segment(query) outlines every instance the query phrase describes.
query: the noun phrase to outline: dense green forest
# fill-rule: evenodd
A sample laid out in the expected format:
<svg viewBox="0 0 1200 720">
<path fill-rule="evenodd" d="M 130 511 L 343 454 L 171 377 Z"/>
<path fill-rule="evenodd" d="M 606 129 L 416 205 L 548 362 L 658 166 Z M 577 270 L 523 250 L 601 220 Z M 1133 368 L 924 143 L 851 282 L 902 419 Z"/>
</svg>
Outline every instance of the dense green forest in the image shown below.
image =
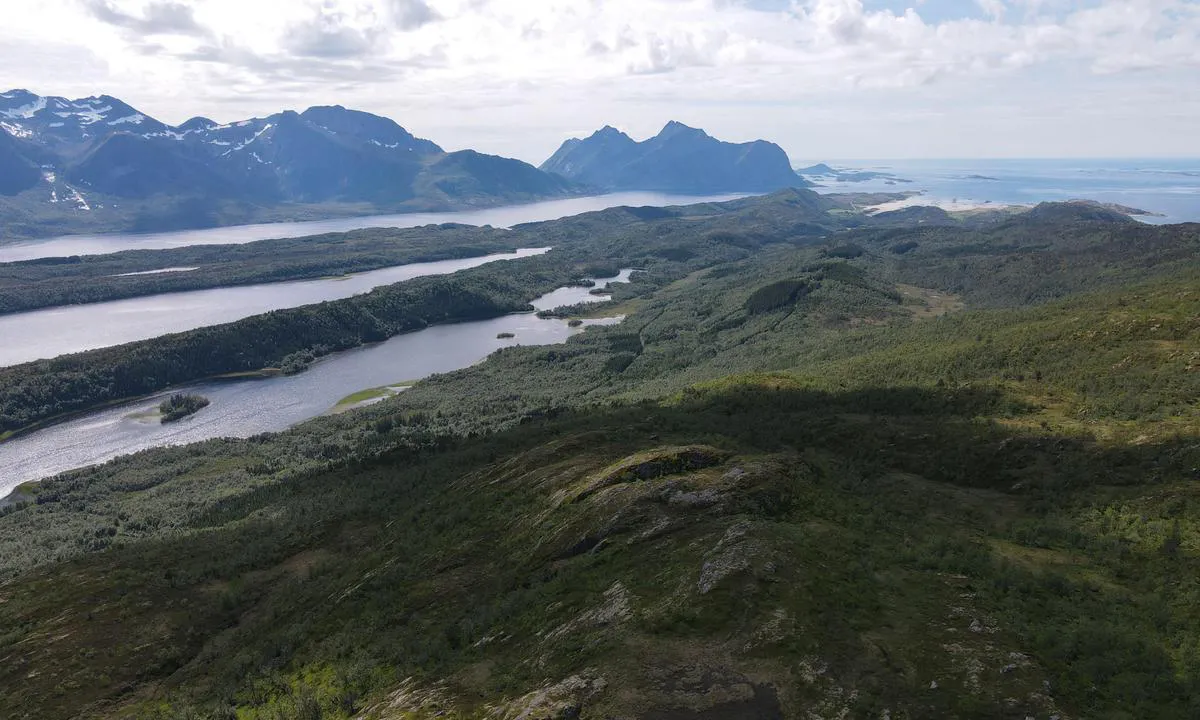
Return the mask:
<svg viewBox="0 0 1200 720">
<path fill-rule="evenodd" d="M 404 307 L 388 317 L 426 317 L 437 289 L 476 290 L 474 307 L 496 312 L 609 264 L 643 269 L 604 306 L 627 317 L 619 326 L 591 328 L 560 346 L 504 348 L 478 366 L 426 379 L 394 398 L 279 434 L 147 451 L 43 482 L 0 519 L 0 705 L 17 718 L 644 718 L 678 720 L 760 717 L 1192 718 L 1200 713 L 1200 301 L 1199 226 L 1148 227 L 1079 206 L 1046 206 L 1022 216 L 941 225 L 821 227 L 805 193 L 735 203 L 709 218 L 612 210 L 545 228 L 556 250 L 543 256 L 403 284 L 363 297 L 360 313 Z"/>
<path fill-rule="evenodd" d="M 846 260 L 845 248 L 855 246 L 855 268 L 868 267 L 887 276 L 926 284 L 933 274 L 948 278 L 956 292 L 967 282 L 995 284 L 980 291 L 980 302 L 1018 303 L 1059 296 L 1071 290 L 1152 275 L 1185 263 L 1200 241 L 1195 226 L 1148 227 L 1106 210 L 1066 204 L 1011 218 L 1003 215 L 931 228 L 902 219 L 848 215 L 843 206 L 856 196 L 824 197 L 805 190 L 790 190 L 766 197 L 677 209 L 621 208 L 515 228 L 512 232 L 481 230 L 489 238 L 497 232 L 523 246 L 554 246 L 549 255 L 495 264 L 444 277 L 415 279 L 347 299 L 269 313 L 227 324 L 0 369 L 0 433 L 15 432 L 75 412 L 211 376 L 276 368 L 299 372 L 317 357 L 437 323 L 485 318 L 526 308 L 528 301 L 558 286 L 630 265 L 641 270 L 635 292 L 665 284 L 696 270 L 746 258 L 764 247 L 820 246 L 818 260 Z M 1031 272 L 1050 261 L 1062 270 L 1051 275 Z M 1104 263 L 1103 275 L 1087 273 L 1088 263 Z M 376 247 L 379 239 L 369 233 L 360 239 L 366 247 Z M 908 242 L 920 247 L 898 255 L 893 248 Z M 248 265 L 257 269 L 264 255 L 256 249 Z M 1047 246 L 1047 233 L 1056 234 L 1055 244 Z"/>
<path fill-rule="evenodd" d="M 177 421 L 194 414 L 210 404 L 209 399 L 196 394 L 174 393 L 159 404 L 158 409 L 161 415 L 160 419 L 163 424 Z"/>
<path fill-rule="evenodd" d="M 778 241 L 810 242 L 825 229 L 805 219 L 830 217 L 825 210 L 836 205 L 809 192 L 789 191 L 764 200 L 739 201 L 728 206 L 698 206 L 679 211 L 621 208 L 558 221 L 522 226 L 502 237 L 556 248 L 547 256 L 498 263 L 446 276 L 417 278 L 342 300 L 271 312 L 237 321 L 108 348 L 0 368 L 0 434 L 17 431 L 72 413 L 214 375 L 260 371 L 269 368 L 299 371 L 317 357 L 439 323 L 485 318 L 528 308 L 528 301 L 561 285 L 575 283 L 592 274 L 610 274 L 627 262 L 643 269 L 648 283 L 663 283 L 698 268 L 748 256 L 755 248 Z M 263 251 L 252 250 L 248 264 L 261 269 Z M 361 238 L 365 246 L 375 248 L 379 241 L 369 233 Z M 485 239 L 503 231 L 480 230 Z M 431 252 L 425 239 L 422 252 Z"/>
<path fill-rule="evenodd" d="M 559 227 L 580 225 L 580 219 L 571 219 L 526 225 L 514 231 L 449 223 L 407 229 L 378 228 L 293 238 L 272 239 L 241 244 L 188 246 L 177 248 L 123 251 L 110 254 L 44 258 L 0 264 L 0 315 L 60 305 L 93 303 L 169 292 L 339 276 L 404 264 L 473 257 L 514 250 L 559 234 Z M 898 217 L 874 219 L 852 209 L 894 199 L 897 195 L 844 194 L 807 199 L 816 232 L 868 223 L 889 225 L 910 220 Z M 712 216 L 760 204 L 755 200 L 698 205 L 666 210 L 655 208 L 630 208 L 633 217 L 640 219 Z M 177 272 L 157 272 L 168 268 Z M 941 220 L 951 221 L 942 213 Z"/>
<path fill-rule="evenodd" d="M 416 279 L 344 300 L 267 313 L 222 325 L 212 326 L 138 342 L 0 369 L 0 432 L 17 430 L 69 413 L 127 398 L 145 395 L 198 378 L 276 368 L 297 372 L 319 355 L 382 340 L 399 333 L 416 330 L 432 324 L 486 318 L 527 308 L 527 298 L 552 289 L 567 277 L 544 266 L 530 265 L 501 272 L 470 273 Z"/>
</svg>

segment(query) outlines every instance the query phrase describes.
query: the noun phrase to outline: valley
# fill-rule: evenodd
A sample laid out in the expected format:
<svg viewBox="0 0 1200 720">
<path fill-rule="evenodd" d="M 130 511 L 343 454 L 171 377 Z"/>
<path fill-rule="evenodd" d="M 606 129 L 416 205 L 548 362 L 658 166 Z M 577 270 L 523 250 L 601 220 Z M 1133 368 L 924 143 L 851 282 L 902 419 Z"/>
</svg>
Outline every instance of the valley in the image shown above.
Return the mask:
<svg viewBox="0 0 1200 720">
<path fill-rule="evenodd" d="M 53 0 L 12 4 L 0 25 L 0 720 L 1197 720 L 1200 716 L 1200 134 L 1196 133 L 1200 0 L 916 0 L 647 0 L 594 2 L 469 0 Z"/>
<path fill-rule="evenodd" d="M 22 484 L 156 447 L 185 444 L 225 437 L 251 437 L 262 433 L 277 432 L 339 408 L 340 401 L 363 390 L 465 368 L 506 347 L 559 344 L 586 328 L 620 322 L 619 315 L 585 319 L 580 326 L 571 327 L 566 319 L 543 319 L 531 312 L 429 327 L 400 335 L 387 340 L 325 356 L 303 372 L 286 376 L 277 372 L 237 377 L 210 378 L 173 387 L 167 392 L 82 413 L 15 436 L 0 443 L 0 467 L 6 468 L 0 480 L 0 499 Z M 178 391 L 207 397 L 212 404 L 186 422 L 172 425 L 159 425 L 152 411 L 163 398 Z M 531 301 L 533 308 L 541 310 L 580 303 L 598 303 L 603 299 L 588 295 L 588 287 L 569 287 L 556 290 Z M 629 271 L 597 280 L 598 284 L 629 282 Z M 512 334 L 511 339 L 499 339 L 498 334 Z"/>
<path fill-rule="evenodd" d="M 728 201 L 741 195 L 681 196 L 646 193 L 620 193 L 604 196 L 509 207 L 477 212 L 359 218 L 348 224 L 329 222 L 231 227 L 213 231 L 185 231 L 147 235 L 74 236 L 0 248 L 0 314 L 60 305 L 98 302 L 154 294 L 260 283 L 292 281 L 367 272 L 404 264 L 468 258 L 513 249 L 516 238 L 506 228 L 622 206 L 676 206 Z"/>
<path fill-rule="evenodd" d="M 684 713 L 793 716 L 809 707 L 829 715 L 1098 716 L 1127 707 L 1155 717 L 1189 717 L 1200 672 L 1186 639 L 1196 633 L 1193 586 L 1168 580 L 1195 574 L 1200 420 L 1199 225 L 1147 226 L 1095 205 L 1045 204 L 1026 212 L 956 218 L 943 212 L 903 211 L 854 220 L 837 199 L 796 190 L 694 209 L 620 208 L 513 231 L 544 239 L 551 252 L 380 288 L 364 296 L 248 319 L 198 335 L 221 371 L 269 366 L 288 354 L 313 353 L 307 372 L 271 380 L 186 385 L 213 404 L 167 429 L 198 427 L 230 402 L 222 389 L 288 388 L 324 411 L 355 391 L 427 377 L 390 398 L 274 433 L 147 450 L 21 488 L 0 519 L 4 636 L 0 700 L 54 716 L 202 717 L 235 711 L 246 718 L 444 716 Z M 39 366 L 1 370 L 5 389 L 63 383 L 45 397 L 67 399 L 80 378 L 163 376 L 190 341 L 185 336 Z M 507 314 L 547 291 L 622 268 L 638 269 L 612 292 L 624 321 L 571 335 L 566 319 Z M 409 344 L 458 329 L 475 333 L 461 361 L 419 368 L 448 343 Z M 537 301 L 540 309 L 597 299 L 582 283 Z M 7 395 L 7 407 L 36 418 L 28 390 Z M 556 345 L 530 343 L 529 321 L 554 330 Z M 80 408 L 106 397 L 107 380 L 76 396 Z M 245 405 L 287 408 L 286 401 L 262 398 Z"/>
<path fill-rule="evenodd" d="M 312 280 L 275 282 L 187 291 L 164 292 L 156 283 L 147 283 L 159 293 L 126 299 L 64 306 L 0 316 L 0 333 L 11 342 L 0 349 L 0 368 L 92 350 L 116 346 L 228 323 L 265 313 L 354 297 L 380 287 L 411 279 L 449 274 L 486 264 L 544 253 L 550 248 L 522 248 L 512 252 L 498 252 L 460 259 L 431 261 L 397 265 L 371 271 Z M 68 279 L 62 285 L 67 292 L 80 286 L 78 279 Z"/>
<path fill-rule="evenodd" d="M 384 285 L 381 278 L 397 279 L 489 264 L 492 256 L 372 271 L 349 279 L 226 288 L 132 299 L 0 317 L 14 339 L 7 360 L 25 362 L 0 369 L 0 432 L 11 432 L 67 414 L 213 376 L 275 368 L 301 370 L 318 357 L 438 323 L 493 317 L 525 308 L 530 299 L 598 270 L 616 270 L 634 260 L 640 270 L 678 265 L 701 267 L 717 258 L 746 251 L 738 245 L 767 243 L 772 233 L 786 232 L 808 242 L 832 231 L 858 225 L 884 227 L 908 218 L 887 213 L 869 216 L 851 210 L 859 196 L 824 196 L 795 188 L 770 196 L 673 208 L 619 208 L 521 227 L 502 234 L 506 244 L 550 243 L 545 263 L 506 264 L 499 270 L 458 273 L 445 282 L 414 282 Z M 188 278 L 190 272 L 125 277 L 139 287 L 150 288 Z M 275 261 L 276 242 L 267 242 L 268 250 L 248 245 L 250 270 Z M 452 237 L 496 242 L 497 230 L 460 227 Z M 59 273 L 70 279 L 74 263 L 51 262 L 43 266 L 50 282 Z M 360 244 L 364 251 L 389 242 L 388 234 L 368 233 Z M 641 236 L 646 222 L 662 221 L 663 233 L 649 243 Z M 46 334 L 47 320 L 74 332 Z M 721 238 L 695 247 L 693 237 Z M 158 266 L 175 264 L 179 252 L 175 252 Z M 306 241 L 289 244 L 303 255 Z M 341 300 L 311 305 L 303 304 L 333 298 Z"/>
</svg>

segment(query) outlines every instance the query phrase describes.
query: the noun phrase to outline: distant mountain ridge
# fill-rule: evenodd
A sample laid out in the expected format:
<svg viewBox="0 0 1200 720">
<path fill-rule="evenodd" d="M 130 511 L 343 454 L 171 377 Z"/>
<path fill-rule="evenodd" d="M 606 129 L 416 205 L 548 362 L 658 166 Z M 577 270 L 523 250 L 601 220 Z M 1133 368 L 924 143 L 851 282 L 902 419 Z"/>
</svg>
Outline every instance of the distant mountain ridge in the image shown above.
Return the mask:
<svg viewBox="0 0 1200 720">
<path fill-rule="evenodd" d="M 23 89 L 0 93 L 0 196 L 16 196 L 6 209 L 0 197 L 0 219 L 13 226 L 25 222 L 34 227 L 43 219 L 120 206 L 144 213 L 159 212 L 169 227 L 220 224 L 224 207 L 236 206 L 242 214 L 300 204 L 361 204 L 360 214 L 373 210 L 438 209 L 527 201 L 584 194 L 584 187 L 520 161 L 470 151 L 448 152 L 432 141 L 419 138 L 388 118 L 335 106 L 319 106 L 224 124 L 200 116 L 172 127 L 108 95 L 77 99 L 40 96 Z"/>
<path fill-rule="evenodd" d="M 789 187 L 810 187 L 810 183 L 796 174 L 785 151 L 776 144 L 762 140 L 735 144 L 721 141 L 698 129 L 671 120 L 656 137 L 639 142 L 613 127 L 607 126 L 585 139 L 574 138 L 565 142 L 554 155 L 541 165 L 541 169 L 574 181 L 606 190 L 645 190 L 692 193 L 733 192 L 767 192 Z"/>
<path fill-rule="evenodd" d="M 587 138 L 569 140 L 539 168 L 521 161 L 468 150 L 448 152 L 431 140 L 419 138 L 389 118 L 332 104 L 224 123 L 200 115 L 173 127 L 108 94 L 72 99 L 18 89 L 0 93 L 0 241 L 80 232 L 151 231 L 386 212 L 439 211 L 576 196 L 606 191 L 643 190 L 683 194 L 758 193 L 813 185 L 795 172 L 783 148 L 763 140 L 744 143 L 722 142 L 702 130 L 672 121 L 655 137 L 639 142 L 609 126 Z"/>
</svg>

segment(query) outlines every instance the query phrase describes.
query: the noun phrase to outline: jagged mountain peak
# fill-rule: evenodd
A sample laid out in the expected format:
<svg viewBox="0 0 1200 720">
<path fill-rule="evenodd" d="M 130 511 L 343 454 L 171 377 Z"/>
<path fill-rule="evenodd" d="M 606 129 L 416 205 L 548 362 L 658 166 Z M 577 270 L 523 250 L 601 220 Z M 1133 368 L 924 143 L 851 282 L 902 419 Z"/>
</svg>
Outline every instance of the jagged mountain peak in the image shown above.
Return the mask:
<svg viewBox="0 0 1200 720">
<path fill-rule="evenodd" d="M 166 125 L 112 96 L 105 94 L 74 99 L 57 96 L 41 96 L 24 89 L 19 89 L 0 94 L 0 119 L 5 121 L 11 134 L 29 139 L 55 152 L 71 156 L 77 156 L 87 151 L 88 145 L 102 140 L 114 132 L 126 131 L 148 136 L 163 134 L 168 130 Z"/>
<path fill-rule="evenodd" d="M 764 141 L 737 144 L 723 142 L 712 137 L 703 130 L 672 120 L 655 137 L 639 142 L 608 125 L 584 140 L 572 139 L 564 143 L 555 154 L 542 165 L 542 169 L 604 190 L 652 190 L 676 192 L 756 192 L 811 185 L 793 172 L 786 154 L 778 145 Z"/>
<path fill-rule="evenodd" d="M 678 121 L 670 120 L 664 127 L 656 137 L 660 139 L 664 139 L 676 136 L 687 135 L 696 137 L 709 138 L 710 136 L 703 130 L 698 128 L 692 127 Z"/>
<path fill-rule="evenodd" d="M 11 194 L 28 192 L 45 173 L 100 194 L 129 200 L 169 202 L 182 198 L 201 204 L 226 200 L 270 206 L 281 203 L 366 203 L 389 209 L 409 206 L 446 208 L 466 198 L 475 203 L 535 200 L 577 193 L 575 184 L 515 160 L 466 152 L 449 154 L 432 141 L 419 138 L 389 118 L 337 105 L 316 105 L 300 112 L 290 109 L 264 117 L 221 123 L 200 115 L 172 128 L 107 93 L 80 98 L 43 97 L 22 88 L 0 93 L 0 149 L 0 174 L 8 173 L 0 191 Z"/>
<path fill-rule="evenodd" d="M 619 129 L 610 125 L 605 125 L 604 127 L 594 133 L 593 132 L 593 137 L 614 137 L 618 136 L 628 138 L 630 137 L 626 133 Z"/>
</svg>

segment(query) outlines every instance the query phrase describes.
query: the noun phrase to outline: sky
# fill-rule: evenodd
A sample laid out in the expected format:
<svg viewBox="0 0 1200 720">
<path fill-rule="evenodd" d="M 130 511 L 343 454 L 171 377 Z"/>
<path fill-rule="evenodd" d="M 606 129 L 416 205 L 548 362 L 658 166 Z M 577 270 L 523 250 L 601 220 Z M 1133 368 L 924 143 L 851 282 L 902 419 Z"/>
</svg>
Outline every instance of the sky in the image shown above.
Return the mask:
<svg viewBox="0 0 1200 720">
<path fill-rule="evenodd" d="M 0 88 L 71 97 L 110 94 L 171 125 L 199 114 L 223 122 L 316 105 L 339 104 L 380 114 L 451 150 L 468 147 L 540 163 L 564 141 L 612 124 L 639 139 L 654 135 L 668 120 L 677 120 L 733 142 L 763 138 L 778 142 L 797 162 L 837 159 L 1020 157 L 1200 157 L 1200 0 L 0 0 Z"/>
</svg>

